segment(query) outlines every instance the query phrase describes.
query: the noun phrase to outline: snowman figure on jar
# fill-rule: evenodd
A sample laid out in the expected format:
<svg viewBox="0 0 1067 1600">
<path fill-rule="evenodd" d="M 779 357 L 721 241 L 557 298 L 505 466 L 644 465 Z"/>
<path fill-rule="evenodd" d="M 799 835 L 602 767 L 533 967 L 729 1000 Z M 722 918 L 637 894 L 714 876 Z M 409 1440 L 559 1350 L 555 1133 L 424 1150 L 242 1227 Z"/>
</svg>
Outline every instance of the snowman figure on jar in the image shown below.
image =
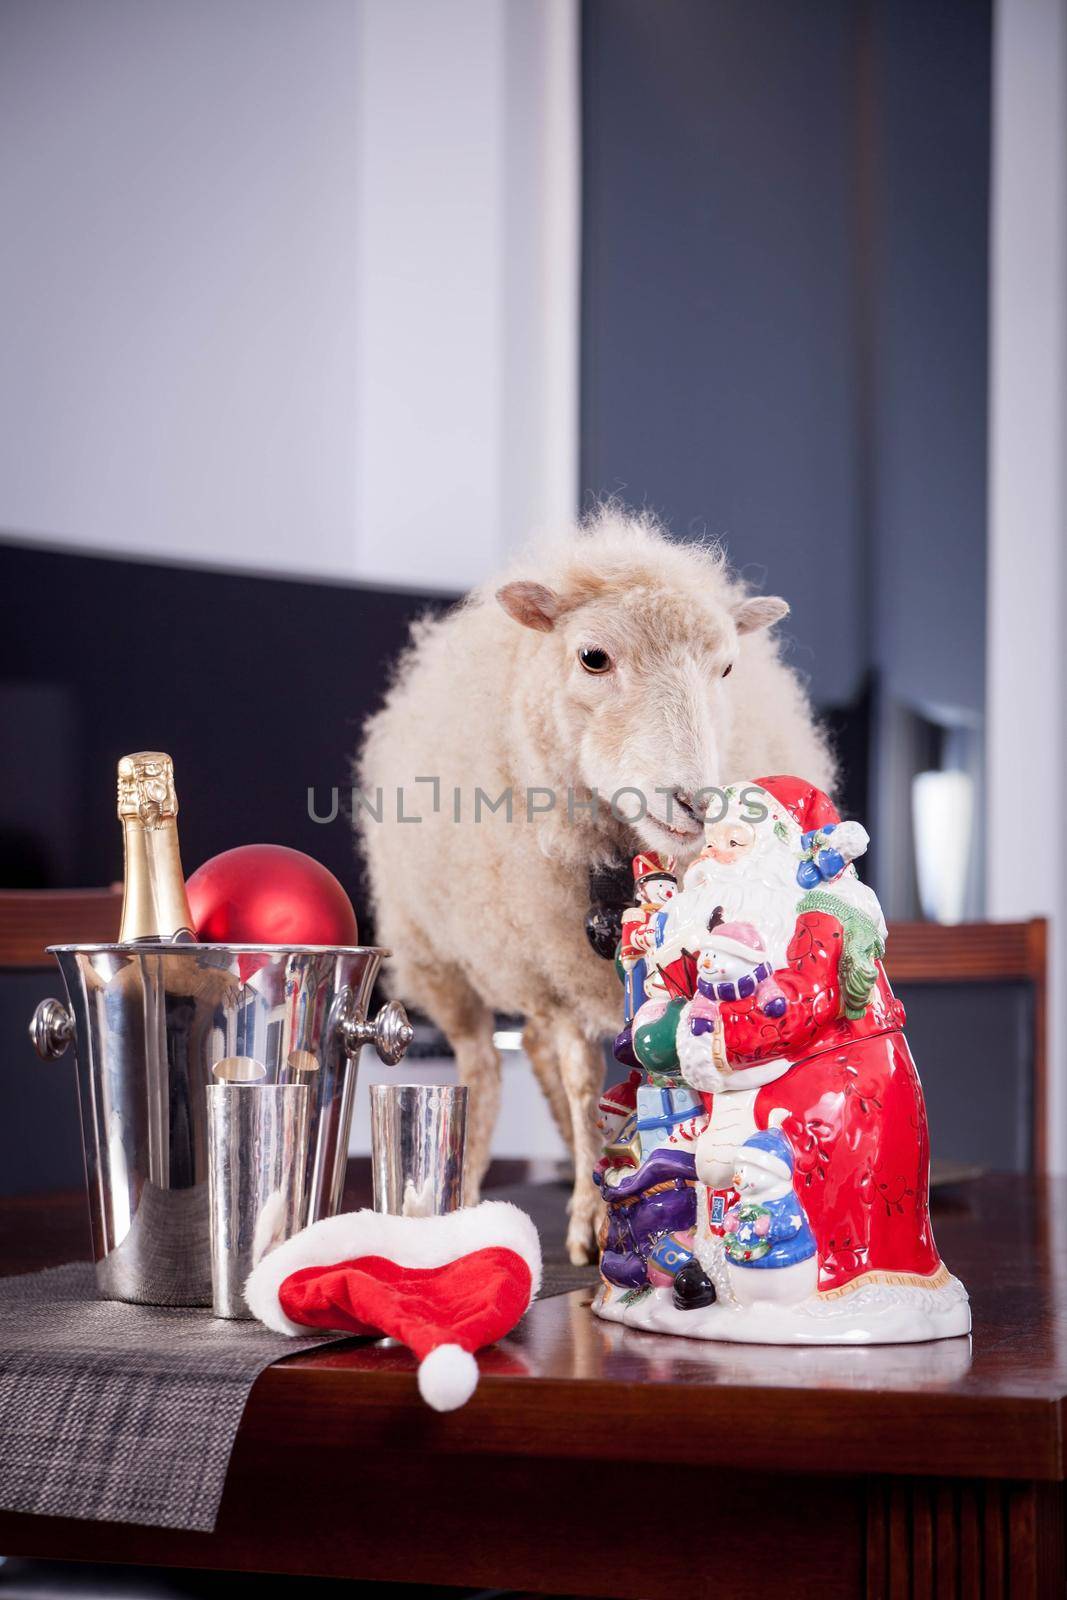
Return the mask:
<svg viewBox="0 0 1067 1600">
<path fill-rule="evenodd" d="M 774 976 L 773 965 L 767 957 L 763 939 L 758 930 L 749 922 L 724 922 L 722 907 L 715 907 L 696 957 L 697 989 L 688 1011 L 689 1030 L 694 1037 L 714 1032 L 720 1002 L 738 1000 L 754 995 L 760 1010 L 768 1017 L 780 1017 L 786 1009 L 785 997 Z"/>
<path fill-rule="evenodd" d="M 723 1247 L 731 1296 L 741 1306 L 798 1304 L 816 1292 L 818 1276 L 816 1240 L 793 1185 L 794 1159 L 791 1145 L 777 1124 L 753 1134 L 738 1148 L 733 1183 L 738 1198 L 724 1217 Z M 779 1121 L 773 1112 L 772 1123 Z"/>
</svg>

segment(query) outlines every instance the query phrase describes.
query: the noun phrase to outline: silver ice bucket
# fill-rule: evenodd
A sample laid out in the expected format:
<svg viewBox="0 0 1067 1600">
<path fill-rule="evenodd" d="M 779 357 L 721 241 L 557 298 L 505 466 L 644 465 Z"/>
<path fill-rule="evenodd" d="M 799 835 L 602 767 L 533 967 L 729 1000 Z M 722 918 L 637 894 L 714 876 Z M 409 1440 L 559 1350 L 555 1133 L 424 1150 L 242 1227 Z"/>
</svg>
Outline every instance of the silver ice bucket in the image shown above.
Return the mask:
<svg viewBox="0 0 1067 1600">
<path fill-rule="evenodd" d="M 308 1141 L 303 1183 L 304 1215 L 308 1223 L 336 1213 L 341 1203 L 359 1051 L 372 1042 L 386 1063 L 400 1060 L 412 1035 L 403 1007 L 392 1001 L 368 1022 L 366 1006 L 385 951 L 379 949 L 198 944 L 52 946 L 66 986 L 68 1007 L 53 999 L 41 1002 L 30 1028 L 39 1055 L 52 1060 L 74 1042 L 97 1287 L 104 1298 L 149 1304 L 209 1305 L 212 1298 L 208 1178 L 207 1087 L 215 1081 L 211 1069 L 224 1058 L 249 1057 L 264 1065 L 263 1083 L 305 1083 L 308 1091 Z"/>
</svg>

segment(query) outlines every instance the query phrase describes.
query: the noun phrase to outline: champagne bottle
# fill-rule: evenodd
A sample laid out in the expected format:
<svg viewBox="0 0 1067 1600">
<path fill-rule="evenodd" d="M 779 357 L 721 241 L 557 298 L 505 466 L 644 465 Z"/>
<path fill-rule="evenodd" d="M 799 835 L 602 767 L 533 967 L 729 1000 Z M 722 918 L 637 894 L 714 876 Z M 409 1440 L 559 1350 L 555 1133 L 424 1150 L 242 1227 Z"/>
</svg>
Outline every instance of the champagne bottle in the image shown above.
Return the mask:
<svg viewBox="0 0 1067 1600">
<path fill-rule="evenodd" d="M 121 757 L 118 766 L 118 814 L 124 833 L 124 897 L 119 937 L 121 942 L 159 941 L 166 942 L 196 942 L 180 858 L 177 825 L 178 808 L 171 757 L 161 752 L 141 752 Z"/>
</svg>

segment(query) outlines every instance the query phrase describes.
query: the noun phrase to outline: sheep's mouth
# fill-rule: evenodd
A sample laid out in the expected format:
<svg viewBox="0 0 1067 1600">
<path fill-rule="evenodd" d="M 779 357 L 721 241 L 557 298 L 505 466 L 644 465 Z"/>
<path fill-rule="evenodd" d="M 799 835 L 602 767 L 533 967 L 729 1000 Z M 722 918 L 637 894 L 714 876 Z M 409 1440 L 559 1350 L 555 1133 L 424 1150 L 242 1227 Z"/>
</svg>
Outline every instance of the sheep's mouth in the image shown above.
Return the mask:
<svg viewBox="0 0 1067 1600">
<path fill-rule="evenodd" d="M 683 841 L 695 839 L 703 832 L 703 826 L 689 807 L 682 806 L 683 812 L 689 812 L 684 818 L 684 825 L 679 826 L 677 822 L 672 823 L 650 810 L 646 812 L 646 820 L 662 829 L 673 838 Z"/>
</svg>

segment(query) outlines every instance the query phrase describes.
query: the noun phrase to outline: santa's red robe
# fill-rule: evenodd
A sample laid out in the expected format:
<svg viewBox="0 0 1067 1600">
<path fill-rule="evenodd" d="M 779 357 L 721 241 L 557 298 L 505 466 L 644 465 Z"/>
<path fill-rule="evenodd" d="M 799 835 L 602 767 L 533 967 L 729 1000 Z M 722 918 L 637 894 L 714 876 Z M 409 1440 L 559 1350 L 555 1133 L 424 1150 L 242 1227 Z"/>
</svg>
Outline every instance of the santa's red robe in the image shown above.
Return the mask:
<svg viewBox="0 0 1067 1600">
<path fill-rule="evenodd" d="M 925 1108 L 916 1068 L 903 1034 L 904 1009 L 893 995 L 883 970 L 863 1018 L 852 1022 L 843 1016 L 838 975 L 845 931 L 834 916 L 811 911 L 799 917 L 785 967 L 774 974 L 788 1002 L 781 1018 L 766 1018 L 754 997 L 721 1004 L 727 1055 L 734 1068 L 784 1056 L 794 1065 L 759 1091 L 753 1108 L 757 1127 L 766 1129 L 771 1110 L 782 1107 L 789 1113 L 782 1127 L 796 1153 L 795 1187 L 817 1238 L 820 1267 L 819 1288 L 826 1292 L 868 1272 L 930 1276 L 941 1267 L 930 1224 L 928 1197 L 929 1144 Z"/>
</svg>

